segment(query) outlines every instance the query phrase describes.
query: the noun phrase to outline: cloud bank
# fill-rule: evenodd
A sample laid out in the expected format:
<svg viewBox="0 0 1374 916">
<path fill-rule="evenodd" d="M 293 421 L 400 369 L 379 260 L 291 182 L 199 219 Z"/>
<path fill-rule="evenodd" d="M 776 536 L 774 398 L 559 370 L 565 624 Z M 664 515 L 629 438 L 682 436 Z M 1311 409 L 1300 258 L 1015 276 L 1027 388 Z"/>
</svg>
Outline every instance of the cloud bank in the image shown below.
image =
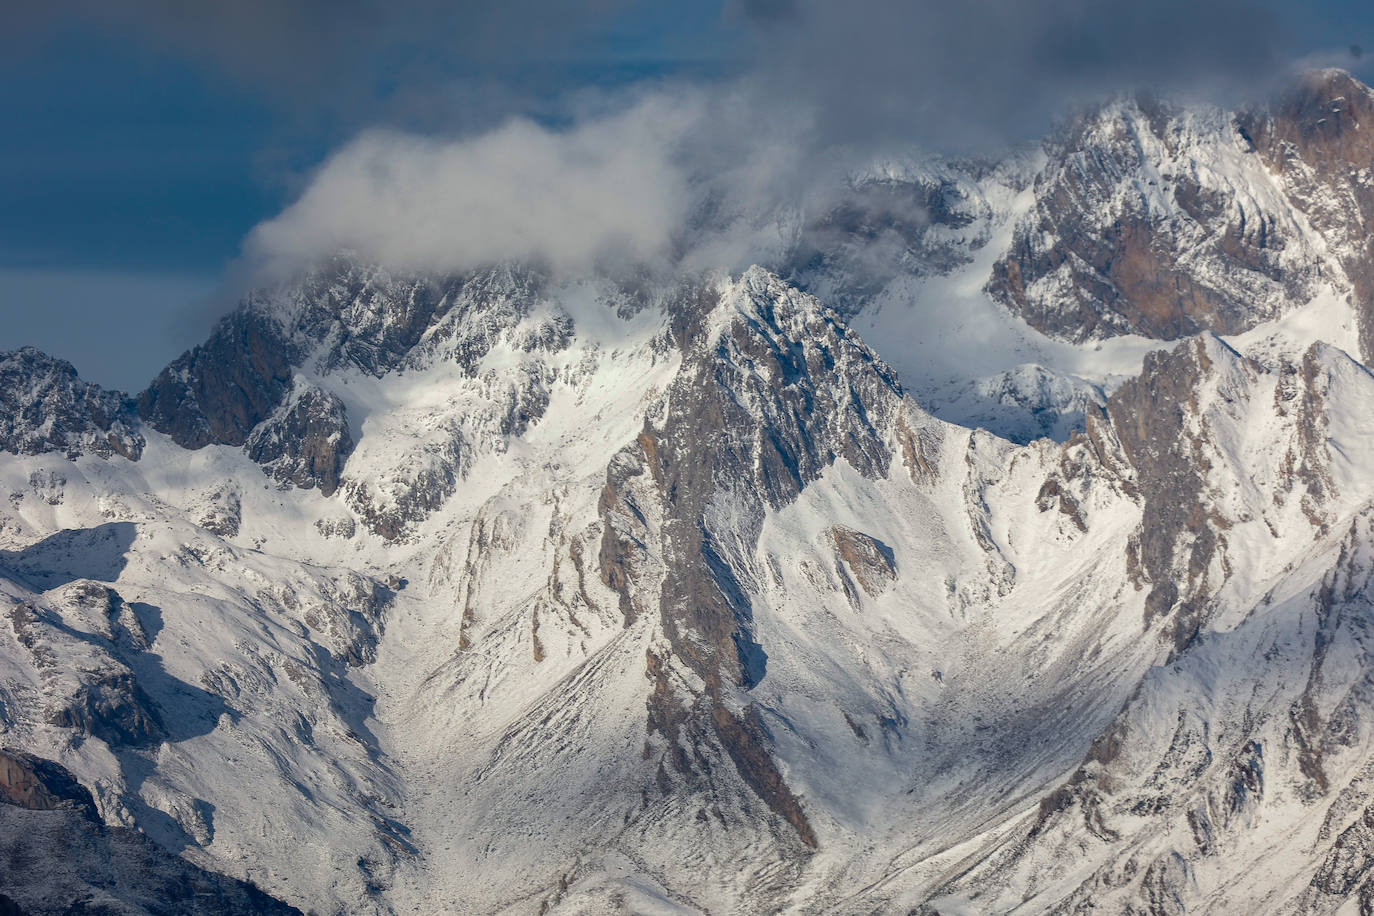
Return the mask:
<svg viewBox="0 0 1374 916">
<path fill-rule="evenodd" d="M 404 269 L 459 270 L 498 260 L 535 261 L 567 272 L 615 262 L 654 263 L 676 268 L 729 270 L 782 256 L 808 216 L 823 210 L 847 173 L 886 156 L 916 151 L 987 154 L 1046 133 L 1055 114 L 1119 91 L 1147 89 L 1230 104 L 1267 92 L 1293 59 L 1279 15 L 1260 0 L 1158 0 L 1147 4 L 1085 0 L 852 0 L 733 0 L 723 15 L 739 30 L 731 78 L 653 87 L 631 86 L 594 94 L 570 92 L 556 119 L 515 116 L 484 132 L 453 137 L 378 130 L 364 132 L 325 163 L 297 203 L 253 231 L 244 248 L 251 263 L 277 274 L 344 249 Z M 520 31 L 508 12 L 489 22 L 493 35 Z M 619 6 L 586 0 L 584 12 Z"/>
<path fill-rule="evenodd" d="M 556 129 L 518 118 L 475 138 L 441 139 L 389 131 L 365 132 L 325 163 L 300 199 L 280 215 L 254 229 L 245 247 L 254 264 L 275 274 L 340 250 L 350 250 L 402 269 L 461 269 L 502 260 L 536 261 L 557 269 L 575 269 L 610 257 L 641 261 L 666 255 L 673 233 L 686 219 L 689 197 L 686 173 L 678 160 L 685 132 L 698 120 L 694 106 L 683 96 L 654 96 L 615 114 Z"/>
<path fill-rule="evenodd" d="M 342 251 L 408 271 L 459 271 L 500 261 L 531 262 L 567 275 L 592 269 L 733 270 L 779 257 L 794 239 L 799 211 L 840 190 L 850 161 L 839 156 L 815 156 L 812 122 L 795 106 L 765 107 L 756 96 L 738 90 L 676 86 L 597 97 L 565 125 L 551 126 L 520 117 L 472 137 L 442 138 L 390 130 L 366 131 L 325 162 L 296 203 L 255 229 L 245 242 L 245 266 L 252 276 L 274 281 Z"/>
</svg>

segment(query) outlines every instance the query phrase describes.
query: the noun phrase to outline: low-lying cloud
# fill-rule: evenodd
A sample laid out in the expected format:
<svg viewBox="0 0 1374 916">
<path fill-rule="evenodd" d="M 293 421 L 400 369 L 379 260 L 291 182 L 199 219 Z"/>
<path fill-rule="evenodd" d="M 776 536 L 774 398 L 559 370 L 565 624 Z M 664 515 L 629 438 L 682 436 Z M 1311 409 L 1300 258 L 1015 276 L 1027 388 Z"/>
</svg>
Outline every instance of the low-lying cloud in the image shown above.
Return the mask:
<svg viewBox="0 0 1374 916">
<path fill-rule="evenodd" d="M 663 257 L 687 215 L 689 196 L 686 174 L 678 160 L 684 132 L 695 122 L 695 108 L 682 96 L 644 99 L 624 112 L 558 130 L 519 118 L 476 137 L 449 140 L 378 130 L 360 136 L 325 163 L 301 198 L 278 217 L 257 227 L 248 240 L 247 253 L 259 265 L 275 273 L 341 250 L 351 250 L 393 266 L 410 269 L 459 269 L 502 260 L 537 261 L 556 269 L 573 269 L 610 257 L 638 260 Z"/>
<path fill-rule="evenodd" d="M 486 132 L 452 137 L 375 130 L 363 133 L 325 163 L 298 202 L 254 231 L 245 245 L 250 264 L 278 274 L 344 250 L 402 268 L 452 271 L 501 260 L 534 261 L 565 272 L 624 261 L 690 269 L 736 269 L 754 261 L 779 262 L 841 190 L 845 173 L 887 156 L 920 151 L 991 154 L 1044 134 L 1057 113 L 1116 92 L 1146 88 L 1235 104 L 1243 92 L 1266 93 L 1292 60 L 1280 20 L 1263 0 L 1159 0 L 1145 5 L 1080 0 L 858 0 L 842 5 L 822 0 L 734 0 L 726 15 L 742 31 L 732 78 L 611 90 L 591 105 L 575 90 L 556 125 L 517 116 Z"/>
<path fill-rule="evenodd" d="M 813 187 L 836 186 L 844 171 L 839 161 L 812 158 L 808 120 L 796 112 L 764 111 L 745 93 L 662 87 L 652 92 L 631 91 L 560 128 L 517 118 L 478 136 L 446 139 L 393 131 L 367 131 L 327 160 L 296 203 L 252 232 L 244 249 L 252 273 L 277 278 L 340 252 L 407 270 L 461 270 L 500 261 L 532 262 L 560 272 L 577 272 L 599 267 L 664 267 L 697 270 L 734 269 L 779 256 L 796 230 L 793 217 Z"/>
</svg>

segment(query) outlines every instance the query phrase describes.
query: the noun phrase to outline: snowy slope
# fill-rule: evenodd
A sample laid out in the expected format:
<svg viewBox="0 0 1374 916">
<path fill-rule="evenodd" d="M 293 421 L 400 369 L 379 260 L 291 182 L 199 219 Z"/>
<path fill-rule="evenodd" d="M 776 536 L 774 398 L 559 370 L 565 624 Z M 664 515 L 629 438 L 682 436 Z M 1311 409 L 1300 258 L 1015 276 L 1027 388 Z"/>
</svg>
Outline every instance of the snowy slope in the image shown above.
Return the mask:
<svg viewBox="0 0 1374 916">
<path fill-rule="evenodd" d="M 415 276 L 345 258 L 252 297 L 203 344 L 168 367 L 136 401 L 98 389 L 32 350 L 5 357 L 0 367 L 30 382 L 8 386 L 0 482 L 0 742 L 66 767 L 107 824 L 139 829 L 161 848 L 313 913 L 891 912 L 1333 912 L 1371 898 L 1367 623 L 1374 481 L 1374 378 L 1360 361 L 1358 286 L 1273 175 L 1251 162 L 1215 112 L 1174 112 L 1160 124 L 1133 101 L 1096 112 L 1071 156 L 1021 155 L 999 165 L 889 163 L 853 181 L 860 200 L 816 229 L 787 278 L 761 268 L 634 287 L 503 264 L 457 276 Z M 1188 174 L 1288 233 L 1275 285 L 1216 274 L 1222 249 L 1168 254 L 1180 271 L 1256 300 L 1233 323 L 1168 344 L 1137 334 L 1045 334 L 989 291 L 989 281 L 1040 221 L 1068 172 L 1121 128 L 1139 141 L 1135 173 L 1111 168 L 1114 207 L 1143 192 L 1149 225 L 1183 247 L 1221 244 L 1235 209 L 1204 221 L 1139 175 Z M 1130 298 L 1058 296 L 1044 301 L 1109 304 L 1125 322 Z M 937 216 L 903 223 L 894 195 Z M 861 284 L 877 260 L 892 268 L 875 288 Z"/>
<path fill-rule="evenodd" d="M 1070 119 L 1034 151 L 1019 152 L 996 164 L 932 159 L 887 163 L 854 177 L 852 194 L 812 231 L 828 241 L 832 253 L 787 272 L 798 284 L 840 310 L 891 364 L 923 406 L 950 422 L 985 428 L 1020 442 L 1041 434 L 1063 440 L 1096 390 L 1107 393 L 1136 371 L 1155 344 L 1208 330 L 1233 337 L 1310 312 L 1323 327 L 1305 330 L 1367 359 L 1370 254 L 1365 242 L 1374 212 L 1369 180 L 1374 147 L 1359 125 L 1374 109 L 1374 94 L 1342 72 L 1324 71 L 1306 76 L 1272 108 L 1233 113 L 1141 97 L 1120 98 Z M 895 223 L 919 227 L 895 233 L 882 221 L 916 207 L 925 217 Z"/>
</svg>

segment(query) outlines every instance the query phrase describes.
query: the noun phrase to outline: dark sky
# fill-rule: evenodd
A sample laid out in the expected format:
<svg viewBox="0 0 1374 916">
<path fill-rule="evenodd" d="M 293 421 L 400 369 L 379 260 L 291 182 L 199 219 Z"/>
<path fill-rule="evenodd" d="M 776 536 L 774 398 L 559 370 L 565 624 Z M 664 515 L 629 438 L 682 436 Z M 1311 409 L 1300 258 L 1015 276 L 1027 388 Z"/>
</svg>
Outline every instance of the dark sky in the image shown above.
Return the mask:
<svg viewBox="0 0 1374 916">
<path fill-rule="evenodd" d="M 747 94 L 751 111 L 777 111 L 808 126 L 787 136 L 813 153 L 835 147 L 877 152 L 909 145 L 969 152 L 1039 135 L 1062 106 L 1117 89 L 1152 86 L 1228 102 L 1263 93 L 1277 75 L 1298 62 L 1340 63 L 1368 79 L 1371 56 L 1352 57 L 1351 44 L 1374 46 L 1374 4 L 1333 0 L 1302 5 L 1229 0 L 1160 0 L 1132 4 L 1081 0 L 725 0 L 650 4 L 633 0 L 448 0 L 299 0 L 60 2 L 44 6 L 0 0 L 6 28 L 0 39 L 0 290 L 0 350 L 31 343 L 71 360 L 92 381 L 135 390 L 182 349 L 200 339 L 225 306 L 219 284 L 252 229 L 296 201 L 321 163 L 363 131 L 383 126 L 417 138 L 479 136 L 515 114 L 560 131 L 645 85 L 686 87 L 709 98 Z M 700 125 L 724 121 L 711 116 L 683 130 L 706 135 L 692 148 L 702 150 L 732 141 Z"/>
</svg>

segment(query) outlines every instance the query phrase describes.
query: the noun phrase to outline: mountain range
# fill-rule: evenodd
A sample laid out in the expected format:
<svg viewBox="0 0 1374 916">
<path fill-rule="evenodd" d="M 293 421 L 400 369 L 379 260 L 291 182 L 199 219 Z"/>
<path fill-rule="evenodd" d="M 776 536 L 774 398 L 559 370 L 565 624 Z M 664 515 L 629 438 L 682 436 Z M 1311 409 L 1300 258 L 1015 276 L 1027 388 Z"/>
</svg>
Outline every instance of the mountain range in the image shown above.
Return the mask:
<svg viewBox="0 0 1374 916">
<path fill-rule="evenodd" d="M 453 274 L 406 272 L 349 252 L 258 290 L 134 397 L 82 381 L 72 365 L 29 348 L 0 356 L 0 913 L 434 913 L 1368 913 L 1374 911 L 1374 202 L 1374 92 L 1340 70 L 1306 74 L 1268 105 L 1231 112 L 1142 95 L 1115 98 L 1062 123 L 1041 143 L 991 161 L 915 156 L 872 163 L 797 231 L 785 257 L 735 274 L 613 270 L 573 277 L 516 261 Z"/>
</svg>

